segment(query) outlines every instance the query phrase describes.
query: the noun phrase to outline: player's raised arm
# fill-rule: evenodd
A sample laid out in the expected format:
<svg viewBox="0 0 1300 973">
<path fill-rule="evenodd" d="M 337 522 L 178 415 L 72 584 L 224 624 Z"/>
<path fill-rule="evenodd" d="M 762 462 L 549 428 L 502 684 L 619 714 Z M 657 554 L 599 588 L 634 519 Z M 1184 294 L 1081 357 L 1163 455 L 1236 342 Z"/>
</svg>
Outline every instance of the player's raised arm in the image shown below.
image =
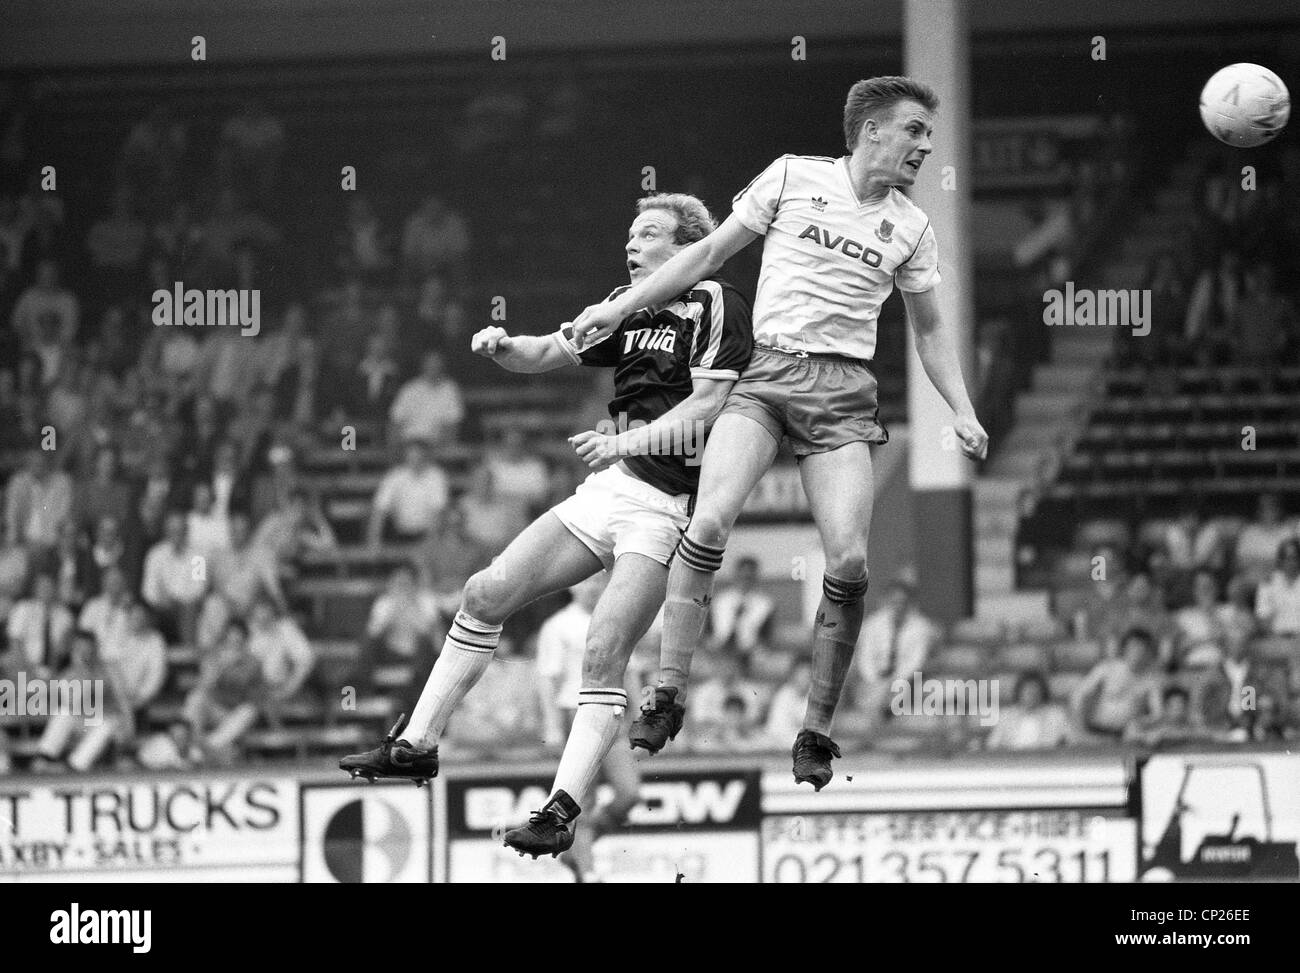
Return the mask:
<svg viewBox="0 0 1300 973">
<path fill-rule="evenodd" d="M 945 322 L 939 309 L 936 292 L 932 289 L 917 292 L 901 291 L 907 313 L 913 327 L 917 352 L 927 376 L 955 413 L 954 429 L 962 444 L 963 453 L 973 459 L 985 459 L 988 447 L 988 436 L 976 418 L 961 370 L 956 335 L 953 327 Z"/>
<path fill-rule="evenodd" d="M 593 343 L 613 332 L 627 316 L 641 308 L 660 304 L 689 289 L 698 282 L 712 276 L 727 259 L 760 236 L 747 227 L 733 213 L 712 233 L 682 249 L 645 279 L 601 304 L 588 306 L 574 321 L 575 342 L 580 347 Z"/>
<path fill-rule="evenodd" d="M 502 328 L 493 326 L 478 331 L 471 340 L 471 349 L 474 353 L 490 359 L 509 371 L 520 373 L 539 373 L 549 371 L 569 364 L 571 360 L 557 344 L 553 335 L 532 336 L 528 335 L 511 336 Z"/>
</svg>

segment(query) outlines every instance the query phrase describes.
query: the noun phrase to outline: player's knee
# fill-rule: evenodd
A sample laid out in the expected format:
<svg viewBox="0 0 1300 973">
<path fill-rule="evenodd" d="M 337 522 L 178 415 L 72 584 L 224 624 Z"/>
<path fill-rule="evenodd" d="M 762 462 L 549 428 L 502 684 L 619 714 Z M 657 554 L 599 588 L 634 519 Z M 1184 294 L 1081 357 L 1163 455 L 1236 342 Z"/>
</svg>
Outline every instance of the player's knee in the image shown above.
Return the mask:
<svg viewBox="0 0 1300 973">
<path fill-rule="evenodd" d="M 467 581 L 463 590 L 462 603 L 464 611 L 475 618 L 490 624 L 501 624 L 509 614 L 509 587 L 487 567 L 471 576 Z"/>
<path fill-rule="evenodd" d="M 694 542 L 714 548 L 725 548 L 734 519 L 725 517 L 718 510 L 698 509 L 693 513 L 685 534 Z"/>
<path fill-rule="evenodd" d="M 826 573 L 835 577 L 848 580 L 861 578 L 867 574 L 867 560 L 865 547 L 850 547 L 840 552 L 828 553 L 826 561 Z"/>
</svg>

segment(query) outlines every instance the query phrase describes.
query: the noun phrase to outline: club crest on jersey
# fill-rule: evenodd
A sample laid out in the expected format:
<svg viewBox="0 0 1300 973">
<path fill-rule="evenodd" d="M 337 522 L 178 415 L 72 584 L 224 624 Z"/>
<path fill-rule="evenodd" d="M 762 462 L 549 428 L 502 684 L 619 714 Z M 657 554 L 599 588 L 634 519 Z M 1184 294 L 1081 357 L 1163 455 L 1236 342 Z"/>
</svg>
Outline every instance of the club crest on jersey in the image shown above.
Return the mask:
<svg viewBox="0 0 1300 973">
<path fill-rule="evenodd" d="M 892 233 L 894 226 L 891 221 L 884 219 L 875 233 L 878 240 L 885 243 L 889 243 L 892 237 Z"/>
<path fill-rule="evenodd" d="M 641 328 L 625 332 L 623 354 L 628 353 L 634 349 L 643 350 L 659 350 L 672 354 L 675 347 L 676 331 L 666 326 L 658 328 Z"/>
<path fill-rule="evenodd" d="M 811 203 L 814 209 L 819 212 L 824 212 L 827 206 L 827 202 L 825 199 L 818 196 L 811 199 Z"/>
</svg>

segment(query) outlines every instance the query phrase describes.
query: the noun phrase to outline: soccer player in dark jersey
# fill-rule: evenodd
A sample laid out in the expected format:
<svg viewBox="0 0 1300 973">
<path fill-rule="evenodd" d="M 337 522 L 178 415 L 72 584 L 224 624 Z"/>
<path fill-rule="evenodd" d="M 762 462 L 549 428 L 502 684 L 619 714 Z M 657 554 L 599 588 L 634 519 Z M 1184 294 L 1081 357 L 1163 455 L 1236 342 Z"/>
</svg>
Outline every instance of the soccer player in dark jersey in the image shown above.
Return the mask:
<svg viewBox="0 0 1300 973">
<path fill-rule="evenodd" d="M 578 706 L 548 802 L 524 826 L 506 833 L 506 843 L 523 853 L 556 855 L 573 845 L 572 828 L 604 758 L 617 737 L 627 700 L 623 677 L 632 649 L 646 632 L 663 602 L 670 558 L 686 526 L 698 481 L 697 433 L 712 423 L 753 350 L 750 310 L 743 298 L 727 284 L 705 278 L 628 315 L 602 340 L 577 348 L 570 323 L 546 336 L 511 336 L 499 327 L 487 327 L 472 338 L 472 350 L 511 371 L 537 374 L 571 364 L 613 368 L 612 429 L 582 432 L 570 439 L 578 455 L 594 470 L 572 495 L 535 520 L 487 567 L 466 581 L 460 609 L 408 725 L 402 717 L 378 749 L 342 758 L 340 767 L 358 777 L 402 777 L 422 782 L 437 775 L 437 741 L 455 707 L 488 668 L 505 619 L 542 595 L 564 590 L 603 569 L 610 569 L 610 581 L 595 607 L 589 627 Z M 713 231 L 716 225 L 702 202 L 686 194 L 655 194 L 639 200 L 625 249 L 631 283 L 644 279 L 679 251 Z"/>
<path fill-rule="evenodd" d="M 927 216 L 899 190 L 913 184 L 929 151 L 937 98 L 927 86 L 908 77 L 879 77 L 857 82 L 850 90 L 842 119 L 847 154 L 838 158 L 785 155 L 775 161 L 734 198 L 732 214 L 714 234 L 689 247 L 630 289 L 586 310 L 573 321 L 578 341 L 596 339 L 619 325 L 628 308 L 654 302 L 720 267 L 726 259 L 760 237 L 765 241 L 754 311 L 755 347 L 752 364 L 730 394 L 705 451 L 697 506 L 673 563 L 665 607 L 660 688 L 631 731 L 632 744 L 656 752 L 681 728 L 691 655 L 702 631 L 714 578 L 722 562 L 727 539 L 747 497 L 772 463 L 783 440 L 791 443 L 826 557 L 822 600 L 813 624 L 814 672 L 803 727 L 792 747 L 794 778 L 820 789 L 832 778 L 830 760 L 840 752 L 828 735 L 861 627 L 867 580 L 867 541 L 873 501 L 871 445 L 888 441 L 877 419 L 876 380 L 867 365 L 874 356 L 878 310 L 895 287 L 900 289 L 924 372 L 954 412 L 953 427 L 965 456 L 982 460 L 989 440 L 974 411 L 960 367 L 956 330 L 941 318 L 936 290 L 940 280 L 937 241 Z"/>
</svg>

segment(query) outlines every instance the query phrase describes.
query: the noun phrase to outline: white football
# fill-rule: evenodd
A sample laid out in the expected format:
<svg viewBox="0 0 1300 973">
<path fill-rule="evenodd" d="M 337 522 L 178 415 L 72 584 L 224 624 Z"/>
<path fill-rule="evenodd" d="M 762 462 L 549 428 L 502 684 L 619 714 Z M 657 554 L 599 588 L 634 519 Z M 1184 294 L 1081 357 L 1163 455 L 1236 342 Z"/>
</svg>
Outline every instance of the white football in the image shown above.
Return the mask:
<svg viewBox="0 0 1300 973">
<path fill-rule="evenodd" d="M 1223 143 L 1238 147 L 1254 147 L 1274 139 L 1287 124 L 1290 112 L 1289 92 L 1280 78 L 1268 68 L 1253 63 L 1236 63 L 1223 68 L 1214 74 L 1205 85 L 1200 96 L 1200 113 L 1206 128 Z"/>
</svg>

